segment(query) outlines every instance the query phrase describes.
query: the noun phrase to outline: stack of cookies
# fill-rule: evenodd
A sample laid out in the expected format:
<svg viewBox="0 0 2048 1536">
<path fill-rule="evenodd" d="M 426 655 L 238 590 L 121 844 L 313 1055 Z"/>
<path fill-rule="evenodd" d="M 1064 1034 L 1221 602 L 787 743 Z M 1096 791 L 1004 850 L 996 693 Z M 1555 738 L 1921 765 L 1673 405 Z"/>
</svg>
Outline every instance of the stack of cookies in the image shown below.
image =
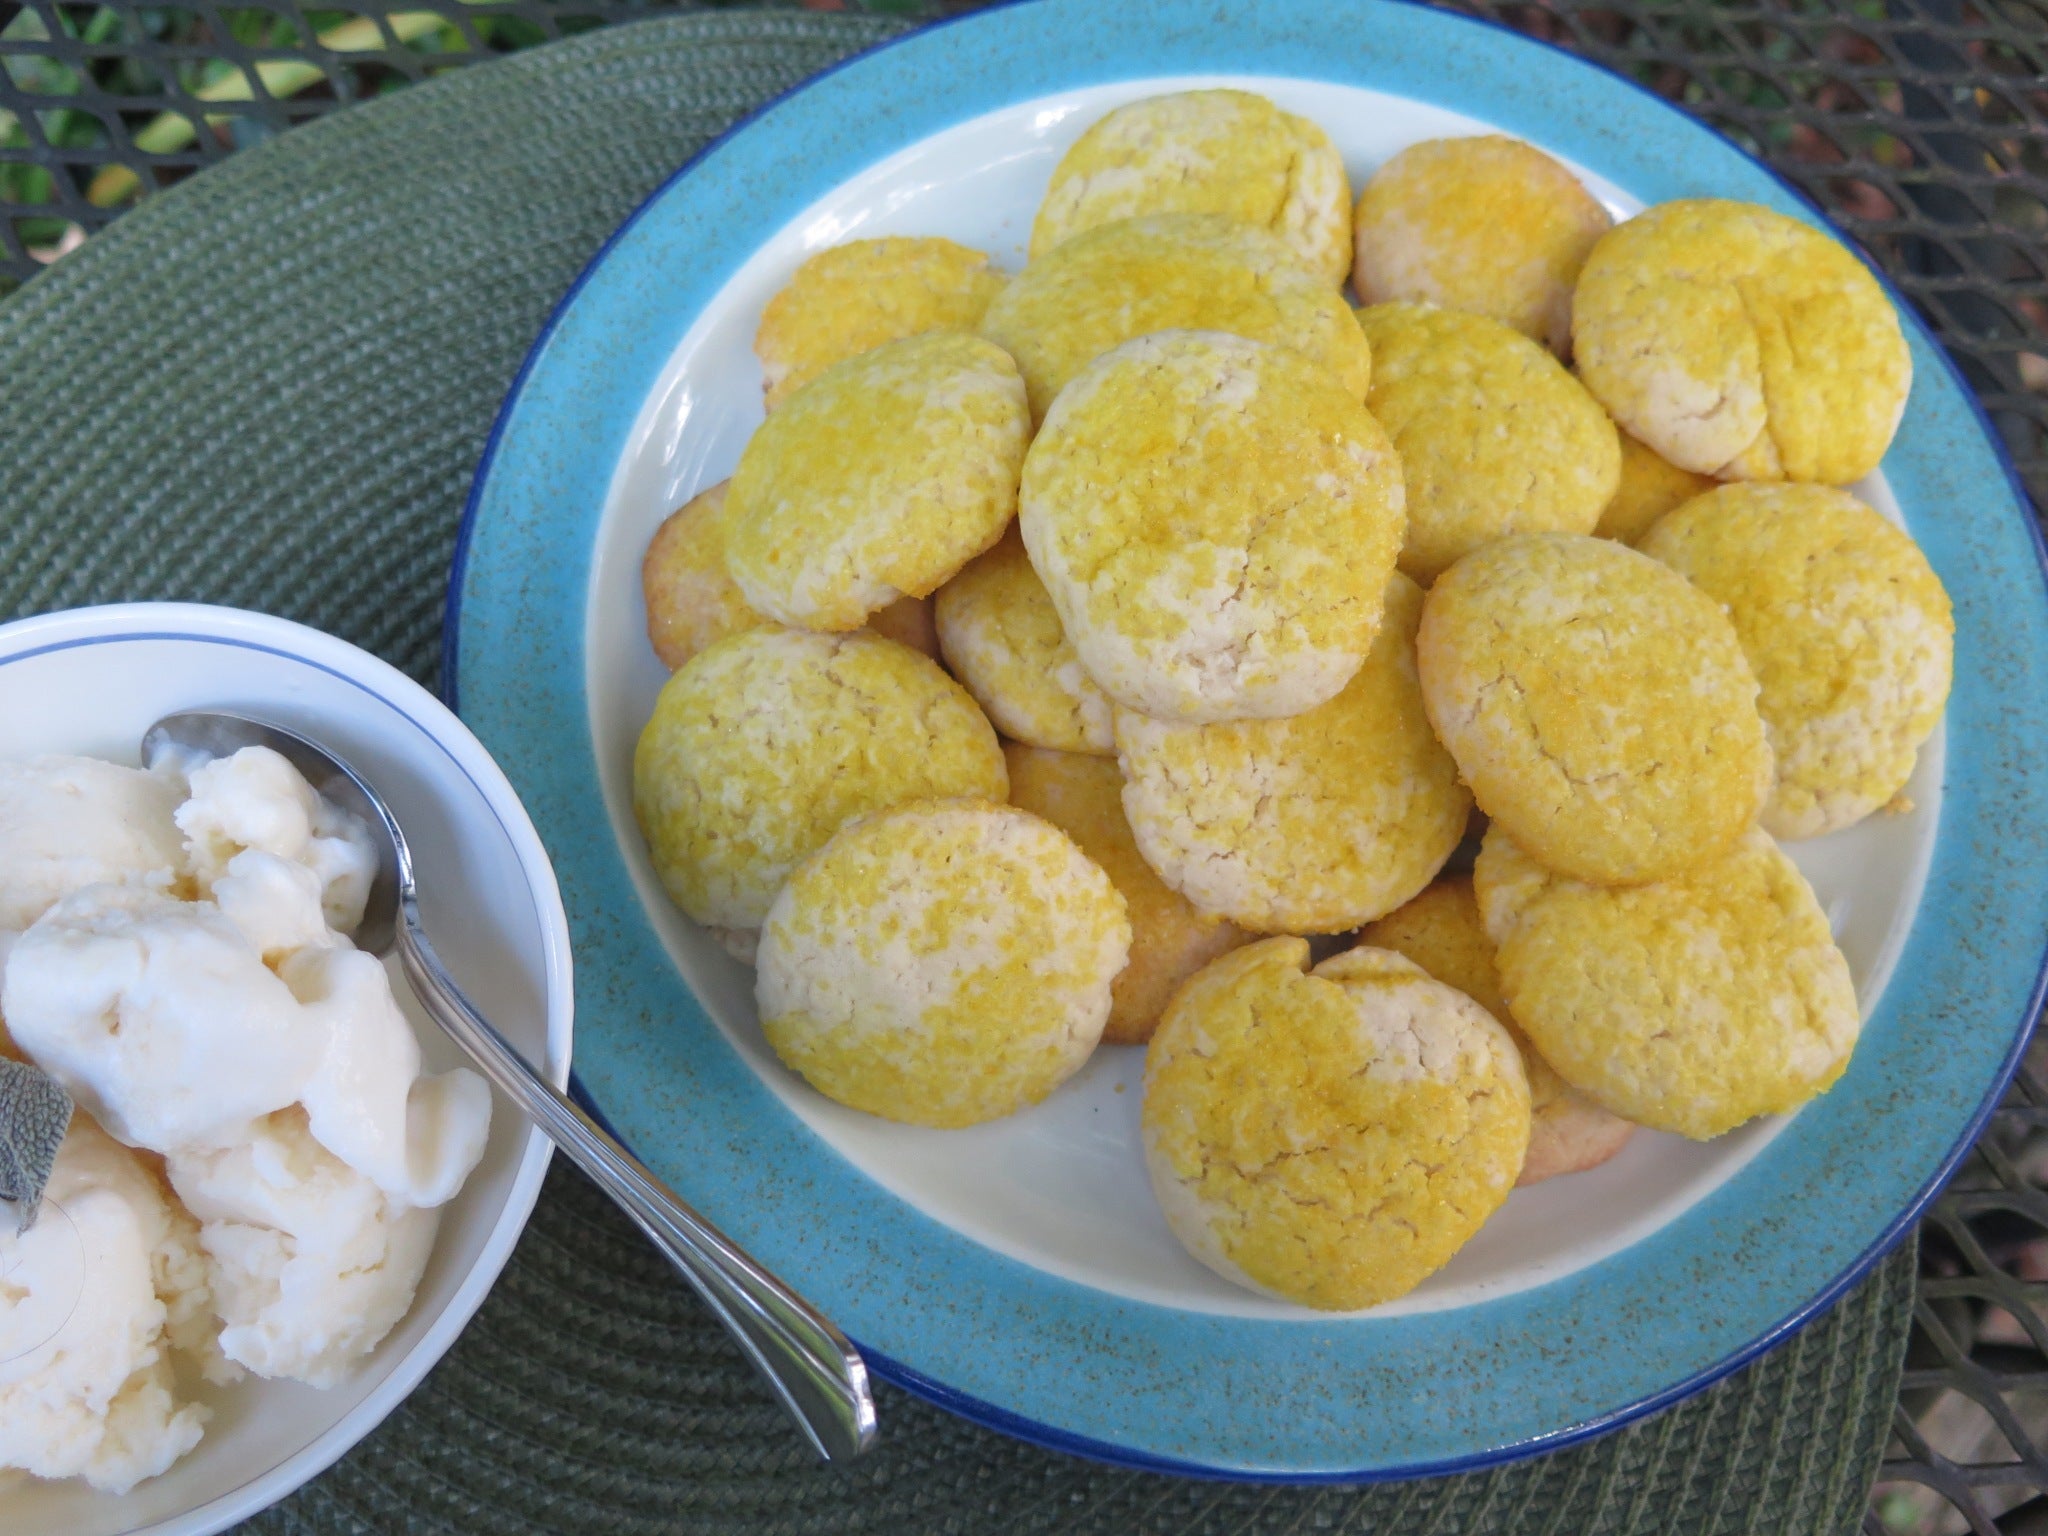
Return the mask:
<svg viewBox="0 0 2048 1536">
<path fill-rule="evenodd" d="M 869 239 L 816 253 L 765 309 L 757 338 L 769 414 L 734 471 L 663 524 L 642 566 L 650 641 L 672 673 L 635 754 L 635 808 L 657 872 L 677 905 L 755 967 L 763 1030 L 781 1059 L 832 1099 L 898 1121 L 956 1128 L 1009 1114 L 1050 1094 L 1103 1042 L 1147 1046 L 1142 1139 L 1161 1210 L 1190 1253 L 1239 1284 L 1314 1307 L 1351 1310 L 1399 1297 L 1441 1266 L 1521 1184 L 1612 1158 L 1637 1126 L 1703 1139 L 1823 1093 L 1846 1068 L 1861 1020 L 1848 969 L 1810 887 L 1774 840 L 1821 836 L 1895 804 L 1948 694 L 1953 626 L 1945 593 L 1912 540 L 1842 488 L 1874 470 L 1903 412 L 1911 366 L 1892 305 L 1861 263 L 1825 236 L 1767 209 L 1706 199 L 1660 205 L 1618 225 L 1564 165 L 1495 136 L 1419 143 L 1382 165 L 1358 199 L 1325 132 L 1256 95 L 1214 89 L 1134 101 L 1091 126 L 1054 170 L 1020 274 L 940 238 Z"/>
</svg>

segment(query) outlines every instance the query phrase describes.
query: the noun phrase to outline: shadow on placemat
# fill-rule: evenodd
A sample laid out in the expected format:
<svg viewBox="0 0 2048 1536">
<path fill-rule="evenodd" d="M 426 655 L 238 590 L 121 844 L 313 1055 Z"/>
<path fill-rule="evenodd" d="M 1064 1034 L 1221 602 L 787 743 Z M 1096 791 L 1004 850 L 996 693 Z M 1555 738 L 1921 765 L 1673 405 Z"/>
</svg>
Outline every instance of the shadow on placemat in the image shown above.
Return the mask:
<svg viewBox="0 0 2048 1536">
<path fill-rule="evenodd" d="M 498 404 L 552 305 L 605 236 L 673 167 L 755 103 L 898 28 L 876 18 L 726 12 L 615 29 L 474 70 L 341 114 L 249 152 L 149 202 L 0 306 L 0 618 L 89 602 L 174 597 L 268 609 L 337 633 L 432 681 L 447 563 L 467 485 Z M 312 1486 L 244 1529 L 252 1533 L 921 1532 L 1398 1532 L 1402 1536 L 1835 1535 L 1855 1527 L 1891 1411 L 1914 1284 L 1910 1245 L 1790 1344 L 1685 1405 L 1585 1447 L 1479 1475 L 1371 1489 L 1282 1489 L 1190 1482 L 1106 1469 L 1013 1442 L 885 1390 L 883 1449 L 848 1471 L 816 1468 L 731 1347 L 680 1283 L 579 1177 L 558 1168 L 501 1283 L 446 1361 L 377 1434 Z"/>
<path fill-rule="evenodd" d="M 1857 1526 L 1889 1408 L 1914 1285 L 1911 1244 L 1827 1317 L 1728 1382 L 1647 1422 L 1567 1452 L 1463 1477 L 1365 1488 L 1278 1488 L 1196 1482 L 1097 1466 L 996 1436 L 888 1387 L 879 1394 L 883 1445 L 847 1470 L 818 1467 L 738 1356 L 664 1264 L 582 1176 L 558 1164 L 514 1261 L 468 1332 L 418 1392 L 336 1472 L 242 1529 L 244 1536 L 409 1532 L 810 1533 L 1249 1536 L 1269 1532 L 1410 1536 L 1836 1536 Z"/>
</svg>

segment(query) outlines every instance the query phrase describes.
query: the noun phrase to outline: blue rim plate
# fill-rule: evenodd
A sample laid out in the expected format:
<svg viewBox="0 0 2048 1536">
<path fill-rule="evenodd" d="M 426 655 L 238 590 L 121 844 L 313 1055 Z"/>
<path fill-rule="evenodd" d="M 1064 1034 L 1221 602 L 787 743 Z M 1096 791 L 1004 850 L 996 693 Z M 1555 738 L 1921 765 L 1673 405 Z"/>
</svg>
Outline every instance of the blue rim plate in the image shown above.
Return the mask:
<svg viewBox="0 0 2048 1536">
<path fill-rule="evenodd" d="M 1724 140 L 1623 79 L 1494 26 L 1389 0 L 1279 0 L 1231 11 L 1186 0 L 1106 7 L 1037 0 L 913 34 L 809 82 L 716 142 L 654 195 L 595 258 L 548 324 L 502 409 L 470 498 L 451 584 L 444 688 L 517 786 L 554 855 L 578 947 L 579 1072 L 591 1099 L 662 1173 L 847 1326 L 882 1375 L 999 1430 L 1126 1465 L 1214 1476 L 1353 1481 L 1469 1469 L 1573 1442 L 1699 1390 L 1814 1317 L 1894 1244 L 1973 1140 L 2009 1078 L 2040 997 L 2048 901 L 2048 600 L 2039 535 L 1983 416 L 1941 349 L 1908 312 L 1916 388 L 1884 471 L 1956 605 L 1958 659 L 1939 835 L 1912 930 L 1844 1084 L 1801 1114 L 1735 1177 L 1619 1257 L 1478 1306 L 1384 1319 L 1287 1320 L 1210 1315 L 1116 1297 L 999 1255 L 911 1208 L 808 1134 L 737 1056 L 687 993 L 639 901 L 601 800 L 584 683 L 586 606 L 595 533 L 629 431 L 683 331 L 764 238 L 849 177 L 904 146 L 1001 106 L 1110 81 L 1199 73 L 1280 76 L 1364 87 L 1466 112 L 1540 142 L 1650 202 L 1694 194 L 1744 198 L 1822 223 L 1792 190 Z"/>
</svg>

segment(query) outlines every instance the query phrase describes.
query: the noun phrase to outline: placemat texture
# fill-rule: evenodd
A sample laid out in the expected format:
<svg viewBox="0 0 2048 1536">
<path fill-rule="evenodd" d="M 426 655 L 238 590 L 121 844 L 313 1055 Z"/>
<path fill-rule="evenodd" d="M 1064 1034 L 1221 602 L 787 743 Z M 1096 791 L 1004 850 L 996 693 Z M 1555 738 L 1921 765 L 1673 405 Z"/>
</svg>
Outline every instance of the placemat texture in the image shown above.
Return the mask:
<svg viewBox="0 0 2048 1536">
<path fill-rule="evenodd" d="M 242 155 L 147 203 L 0 306 L 0 617 L 93 602 L 172 597 L 263 608 L 340 634 L 432 682 L 452 535 L 495 409 L 551 307 L 610 230 L 674 167 L 753 105 L 898 28 L 878 18 L 729 12 L 671 18 L 588 35 L 345 112 Z M 1181 1481 L 1095 1466 L 993 1435 L 885 1387 L 882 1449 L 848 1470 L 815 1467 L 697 1302 L 581 1177 L 558 1166 L 503 1280 L 450 1356 L 392 1419 L 329 1474 L 243 1530 L 254 1533 L 629 1532 L 1147 1533 L 1386 1532 L 1407 1536 L 1836 1535 L 1856 1526 L 1891 1412 L 1915 1284 L 1910 1243 L 1821 1320 L 1716 1388 L 1655 1418 L 1566 1453 L 1458 1478 L 1363 1489 L 1270 1488 Z"/>
</svg>

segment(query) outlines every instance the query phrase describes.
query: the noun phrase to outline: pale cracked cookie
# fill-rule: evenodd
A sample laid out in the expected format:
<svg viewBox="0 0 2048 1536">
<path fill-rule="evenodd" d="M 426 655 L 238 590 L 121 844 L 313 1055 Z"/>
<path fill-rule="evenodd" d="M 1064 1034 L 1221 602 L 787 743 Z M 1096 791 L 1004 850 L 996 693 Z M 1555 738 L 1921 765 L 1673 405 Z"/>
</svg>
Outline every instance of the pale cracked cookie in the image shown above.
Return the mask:
<svg viewBox="0 0 2048 1536">
<path fill-rule="evenodd" d="M 1373 177 L 1361 194 L 1354 216 L 1356 252 L 1353 280 L 1360 299 L 1369 305 L 1397 300 L 1429 303 L 1490 317 L 1563 355 L 1570 349 L 1571 294 L 1587 255 L 1613 222 L 1607 211 L 1564 165 L 1527 143 L 1502 135 L 1423 141 L 1397 153 Z"/>
<path fill-rule="evenodd" d="M 1902 416 L 1911 381 L 1910 355 L 1893 305 L 1869 270 L 1839 242 L 1794 219 L 1755 205 L 1710 198 L 1662 203 L 1626 221 L 1600 240 L 1585 263 L 1574 298 L 1574 344 L 1579 375 L 1621 427 L 1678 467 L 1723 478 L 1851 483 L 1877 468 Z"/>
<path fill-rule="evenodd" d="M 1357 668 L 1372 638 L 1404 525 L 1400 468 L 1390 443 L 1368 411 L 1329 375 L 1292 349 L 1217 332 L 1168 331 L 1127 342 L 1089 366 L 1062 394 L 1027 455 L 1020 498 L 1021 535 L 1070 640 L 1094 682 L 1117 704 L 1172 721 L 1217 721 L 1293 714 L 1333 697 Z"/>
<path fill-rule="evenodd" d="M 1517 532 L 1592 533 L 1620 480 L 1619 436 L 1603 409 L 1548 351 L 1519 333 L 1483 316 L 1419 304 L 1391 303 L 1364 309 L 1358 319 L 1373 349 L 1374 369 L 1367 405 L 1392 440 L 1400 458 L 1409 520 L 1399 568 L 1425 587 L 1462 555 L 1498 537 Z"/>
<path fill-rule="evenodd" d="M 1446 1262 L 1508 1197 L 1529 1141 L 1529 1096 L 1519 1056 L 1506 1031 L 1472 1000 L 1387 950 L 1353 949 L 1305 973 L 1310 947 L 1300 938 L 1280 937 L 1239 949 L 1204 968 L 1177 994 L 1148 1049 L 1141 1127 L 1152 1187 L 1171 1228 L 1194 1257 L 1236 1284 L 1323 1310 L 1356 1310 L 1402 1297 Z"/>
<path fill-rule="evenodd" d="M 1349 184 L 1341 156 L 1320 127 L 1251 92 L 1217 89 L 1169 94 L 1131 102 L 1097 121 L 1070 147 L 1055 170 L 1031 231 L 1030 253 L 1034 259 L 1067 239 L 1100 225 L 1151 213 L 1223 214 L 1266 230 L 1286 243 L 1303 265 L 1332 285 L 1342 284 L 1351 264 Z"/>
<path fill-rule="evenodd" d="M 759 945 L 757 995 L 763 1032 L 783 1062 L 836 1102 L 892 1120 L 948 1128 L 982 1123 L 1039 1101 L 1084 1064 L 1098 1042 L 1110 1010 L 1112 980 L 1125 964 L 1131 936 L 1122 898 L 1104 873 L 1058 828 L 1021 810 L 977 800 L 953 799 L 906 804 L 850 824 L 794 872 L 768 914 Z"/>
<path fill-rule="evenodd" d="M 1442 878 L 1397 910 L 1360 930 L 1358 945 L 1400 953 L 1438 980 L 1472 998 L 1507 1029 L 1521 1053 L 1531 1099 L 1531 1140 L 1517 1184 L 1523 1186 L 1597 1166 L 1611 1159 L 1633 1134 L 1634 1126 L 1576 1092 L 1550 1067 L 1515 1023 L 1500 990 L 1493 943 L 1486 931 L 1470 876 Z"/>
<path fill-rule="evenodd" d="M 1484 546 L 1444 573 L 1426 599 L 1416 646 L 1428 717 L 1484 813 L 1550 868 L 1600 885 L 1669 879 L 1725 851 L 1756 818 L 1770 789 L 1772 760 L 1756 705 L 1758 686 L 1730 621 L 1717 603 L 1658 561 L 1613 542 L 1582 535 L 1516 535 Z"/>
<path fill-rule="evenodd" d="M 642 589 L 650 643 L 660 661 L 672 671 L 720 639 L 773 623 L 751 609 L 727 570 L 722 516 L 728 482 L 722 482 L 695 497 L 663 521 L 649 544 L 642 562 Z M 905 597 L 870 616 L 867 627 L 936 659 L 940 652 L 928 601 Z"/>
<path fill-rule="evenodd" d="M 1371 351 L 1339 291 L 1304 268 L 1279 238 L 1221 214 L 1162 214 L 1099 226 L 1054 248 L 1033 262 L 990 304 L 979 330 L 1015 357 L 1027 385 L 1034 420 L 1042 420 L 1058 393 L 1092 361 L 1132 338 L 1178 328 L 1221 332 L 1292 347 L 1331 373 L 1361 403 L 1370 384 Z"/>
<path fill-rule="evenodd" d="M 998 539 L 1015 511 L 1018 477 L 1030 430 L 1022 382 L 1009 355 L 978 337 L 941 332 L 886 344 L 828 369 L 769 416 L 746 446 L 728 490 L 724 514 L 727 566 L 750 607 L 781 623 L 827 631 L 850 631 L 902 596 L 925 597 Z"/>
<path fill-rule="evenodd" d="M 1251 936 L 1227 920 L 1202 913 L 1163 882 L 1142 857 L 1121 805 L 1122 777 L 1114 762 L 1098 757 L 1005 744 L 1012 803 L 1060 827 L 1106 873 L 1125 899 L 1132 932 L 1129 962 L 1113 984 L 1111 1010 L 1102 1038 L 1108 1044 L 1145 1044 L 1175 989 L 1206 962 L 1246 942 Z"/>
<path fill-rule="evenodd" d="M 829 367 L 891 341 L 935 331 L 972 331 L 1006 280 L 986 254 L 937 237 L 888 237 L 853 241 L 820 251 L 807 258 L 765 307 L 753 346 L 762 365 L 764 401 L 770 411 Z"/>
<path fill-rule="evenodd" d="M 1854 496 L 1829 486 L 1729 485 L 1687 503 L 1653 527 L 1639 546 L 1725 606 L 1761 687 L 1758 705 L 1775 757 L 1775 784 L 1761 817 L 1765 828 L 1782 839 L 1808 838 L 1846 827 L 1886 805 L 1905 787 L 1921 745 L 1940 722 L 1953 674 L 1954 622 L 1948 595 L 1912 539 Z"/>
<path fill-rule="evenodd" d="M 755 930 L 790 870 L 853 817 L 920 797 L 976 795 L 999 800 L 1007 795 L 1007 775 L 996 735 L 975 703 L 938 665 L 908 648 L 870 634 L 830 636 L 772 628 L 744 632 L 700 653 L 665 684 L 637 745 L 633 767 L 634 811 L 658 876 L 677 906 L 700 923 L 724 929 Z"/>
<path fill-rule="evenodd" d="M 1597 536 L 1636 546 L 1657 520 L 1694 497 L 1714 489 L 1719 482 L 1710 477 L 1677 467 L 1626 432 L 1617 432 L 1621 452 L 1619 484 L 1594 530 Z"/>
<path fill-rule="evenodd" d="M 1844 1069 L 1861 1028 L 1851 976 L 1813 892 L 1796 867 L 1761 828 L 1750 828 L 1729 852 L 1674 880 L 1627 888 L 1598 888 L 1547 871 L 1496 827 L 1489 832 L 1474 872 L 1477 896 L 1496 954 L 1505 1002 L 1542 1055 L 1569 1083 L 1611 1111 L 1639 1124 L 1697 1139 L 1711 1138 L 1761 1115 L 1790 1111 L 1833 1085 Z"/>
<path fill-rule="evenodd" d="M 1020 537 L 1012 530 L 993 549 L 973 561 L 934 595 L 933 614 L 944 661 L 1006 737 L 1031 745 L 1072 753 L 1114 754 L 1109 701 L 1090 678 L 1064 632 L 1058 612 L 1032 566 Z"/>
<path fill-rule="evenodd" d="M 1260 932 L 1336 933 L 1400 907 L 1431 881 L 1463 837 L 1471 802 L 1454 763 L 1430 730 L 1416 676 L 1414 638 L 1422 599 L 1414 584 L 1396 572 L 1386 590 L 1384 622 L 1363 665 L 1337 698 L 1290 718 L 1181 726 L 1120 709 L 1114 718 L 1127 814 L 1145 860 L 1196 906 Z"/>
</svg>

